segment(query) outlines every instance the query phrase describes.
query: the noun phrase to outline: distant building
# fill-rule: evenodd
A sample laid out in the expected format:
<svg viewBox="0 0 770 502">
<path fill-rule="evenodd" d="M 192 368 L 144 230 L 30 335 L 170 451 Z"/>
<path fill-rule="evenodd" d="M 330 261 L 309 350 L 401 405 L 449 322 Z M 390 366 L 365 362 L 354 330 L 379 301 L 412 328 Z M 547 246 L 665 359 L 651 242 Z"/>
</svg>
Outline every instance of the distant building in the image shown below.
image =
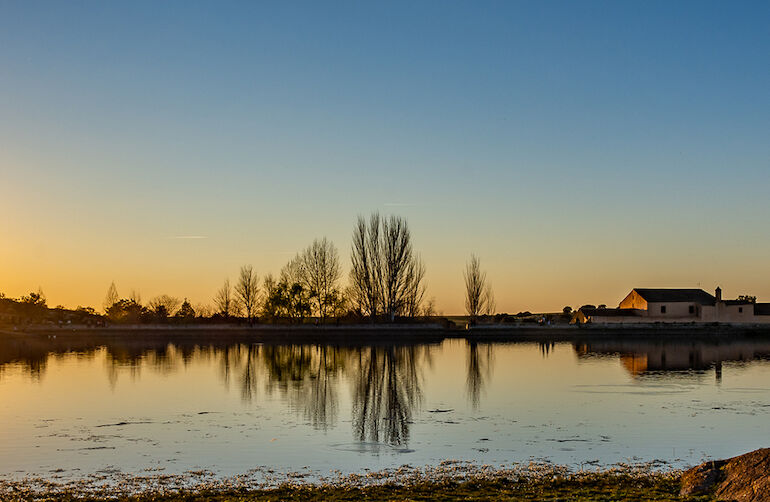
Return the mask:
<svg viewBox="0 0 770 502">
<path fill-rule="evenodd" d="M 721 288 L 717 288 L 714 296 L 700 289 L 661 289 L 635 288 L 621 301 L 617 309 L 580 308 L 575 316 L 574 323 L 639 323 L 662 322 L 683 323 L 698 322 L 711 323 L 715 322 L 749 324 L 770 323 L 770 303 L 758 303 L 748 300 L 722 300 Z"/>
</svg>

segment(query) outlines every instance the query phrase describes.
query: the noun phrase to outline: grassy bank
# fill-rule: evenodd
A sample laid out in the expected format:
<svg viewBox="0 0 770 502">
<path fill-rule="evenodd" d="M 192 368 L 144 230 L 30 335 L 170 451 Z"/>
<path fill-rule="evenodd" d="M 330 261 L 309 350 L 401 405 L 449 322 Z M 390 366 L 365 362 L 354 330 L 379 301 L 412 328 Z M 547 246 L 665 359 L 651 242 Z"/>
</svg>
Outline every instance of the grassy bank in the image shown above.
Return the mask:
<svg viewBox="0 0 770 502">
<path fill-rule="evenodd" d="M 547 479 L 532 479 L 482 478 L 463 481 L 444 480 L 435 482 L 427 481 L 405 484 L 390 483 L 372 486 L 329 486 L 297 485 L 266 489 L 234 490 L 200 490 L 169 493 L 161 490 L 146 492 L 141 495 L 131 496 L 110 495 L 88 496 L 61 493 L 51 494 L 50 499 L 39 493 L 33 498 L 21 493 L 5 494 L 2 500 L 15 501 L 39 500 L 84 501 L 93 502 L 107 500 L 130 502 L 201 502 L 206 501 L 225 502 L 308 501 L 447 501 L 451 500 L 578 501 L 705 501 L 714 500 L 708 496 L 683 499 L 679 497 L 680 481 L 678 473 L 650 473 L 643 475 L 608 473 L 560 475 Z"/>
</svg>

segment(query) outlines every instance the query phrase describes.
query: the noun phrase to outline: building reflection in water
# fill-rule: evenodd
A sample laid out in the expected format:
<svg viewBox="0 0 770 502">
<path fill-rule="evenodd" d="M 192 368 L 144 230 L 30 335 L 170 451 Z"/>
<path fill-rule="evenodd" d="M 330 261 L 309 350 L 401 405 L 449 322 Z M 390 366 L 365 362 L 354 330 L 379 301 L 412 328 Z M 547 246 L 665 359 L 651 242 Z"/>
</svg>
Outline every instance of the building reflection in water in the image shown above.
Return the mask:
<svg viewBox="0 0 770 502">
<path fill-rule="evenodd" d="M 579 358 L 587 358 L 599 355 L 617 356 L 625 369 L 636 379 L 649 374 L 659 374 L 663 372 L 685 372 L 692 371 L 701 372 L 714 369 L 716 381 L 720 382 L 722 378 L 722 363 L 727 362 L 746 362 L 759 359 L 770 359 L 770 342 L 756 341 L 715 342 L 701 341 L 675 341 L 616 340 L 612 341 L 596 341 L 573 344 L 574 349 Z"/>
</svg>

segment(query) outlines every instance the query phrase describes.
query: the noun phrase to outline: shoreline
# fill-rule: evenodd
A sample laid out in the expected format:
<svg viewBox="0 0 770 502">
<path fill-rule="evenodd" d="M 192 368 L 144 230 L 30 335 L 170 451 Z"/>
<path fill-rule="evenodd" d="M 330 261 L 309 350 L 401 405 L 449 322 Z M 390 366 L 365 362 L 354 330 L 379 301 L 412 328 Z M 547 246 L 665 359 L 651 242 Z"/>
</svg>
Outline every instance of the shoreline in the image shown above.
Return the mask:
<svg viewBox="0 0 770 502">
<path fill-rule="evenodd" d="M 179 475 L 156 472 L 143 475 L 129 475 L 115 472 L 67 481 L 58 480 L 54 477 L 29 477 L 18 480 L 0 478 L 0 499 L 18 501 L 71 500 L 100 501 L 104 500 L 147 501 L 217 500 L 221 501 L 304 500 L 431 500 L 438 496 L 445 499 L 494 500 L 502 496 L 506 500 L 540 500 L 547 494 L 577 500 L 593 500 L 598 497 L 611 496 L 613 500 L 639 500 L 653 498 L 659 500 L 678 500 L 683 470 L 671 468 L 659 463 L 621 464 L 586 470 L 539 462 L 493 466 L 455 460 L 446 460 L 438 464 L 419 467 L 405 465 L 397 468 L 313 477 L 301 472 L 276 472 L 263 466 L 238 476 L 219 478 L 206 471 L 192 471 Z"/>
<path fill-rule="evenodd" d="M 592 501 L 597 500 L 632 501 L 644 500 L 677 501 L 745 500 L 758 502 L 770 499 L 770 481 L 766 474 L 770 461 L 770 448 L 762 448 L 723 460 L 708 460 L 686 469 L 675 469 L 665 462 L 623 463 L 584 470 L 543 462 L 501 464 L 497 467 L 456 460 L 445 460 L 437 464 L 415 467 L 407 464 L 397 468 L 344 474 L 332 470 L 330 476 L 314 476 L 309 472 L 277 472 L 266 466 L 259 466 L 240 475 L 221 478 L 206 470 L 189 471 L 179 475 L 161 473 L 162 469 L 149 469 L 149 474 L 129 475 L 113 470 L 66 482 L 55 475 L 44 478 L 31 476 L 16 480 L 7 475 L 0 475 L 0 499 L 14 502 L 71 501 L 179 502 L 202 501 L 235 502 L 285 500 L 351 501 L 356 500 L 519 500 L 523 501 L 550 500 Z"/>
<path fill-rule="evenodd" d="M 257 325 L 249 327 L 234 325 L 207 325 L 203 324 L 183 326 L 153 325 L 138 325 L 101 327 L 67 326 L 36 326 L 21 330 L 10 328 L 0 328 L 0 341 L 51 340 L 155 341 L 162 340 L 175 341 L 272 343 L 276 342 L 297 343 L 375 343 L 379 342 L 400 343 L 438 343 L 448 339 L 464 339 L 470 342 L 529 342 L 583 341 L 595 339 L 704 341 L 770 340 L 770 325 L 679 325 L 663 324 L 648 326 L 582 326 L 568 325 L 546 326 L 506 326 L 502 325 L 476 326 L 469 329 L 447 328 L 437 323 L 384 325 L 361 324 L 340 326 L 328 325 Z"/>
</svg>

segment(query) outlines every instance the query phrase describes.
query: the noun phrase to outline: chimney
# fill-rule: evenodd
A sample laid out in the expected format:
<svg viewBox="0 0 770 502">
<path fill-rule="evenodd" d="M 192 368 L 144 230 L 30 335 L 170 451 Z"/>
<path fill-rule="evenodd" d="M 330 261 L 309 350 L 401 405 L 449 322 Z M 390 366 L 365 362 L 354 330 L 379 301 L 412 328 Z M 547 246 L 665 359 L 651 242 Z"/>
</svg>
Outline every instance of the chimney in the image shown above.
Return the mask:
<svg viewBox="0 0 770 502">
<path fill-rule="evenodd" d="M 716 300 L 718 301 L 722 301 L 722 292 L 721 287 L 717 287 L 715 292 Z"/>
</svg>

